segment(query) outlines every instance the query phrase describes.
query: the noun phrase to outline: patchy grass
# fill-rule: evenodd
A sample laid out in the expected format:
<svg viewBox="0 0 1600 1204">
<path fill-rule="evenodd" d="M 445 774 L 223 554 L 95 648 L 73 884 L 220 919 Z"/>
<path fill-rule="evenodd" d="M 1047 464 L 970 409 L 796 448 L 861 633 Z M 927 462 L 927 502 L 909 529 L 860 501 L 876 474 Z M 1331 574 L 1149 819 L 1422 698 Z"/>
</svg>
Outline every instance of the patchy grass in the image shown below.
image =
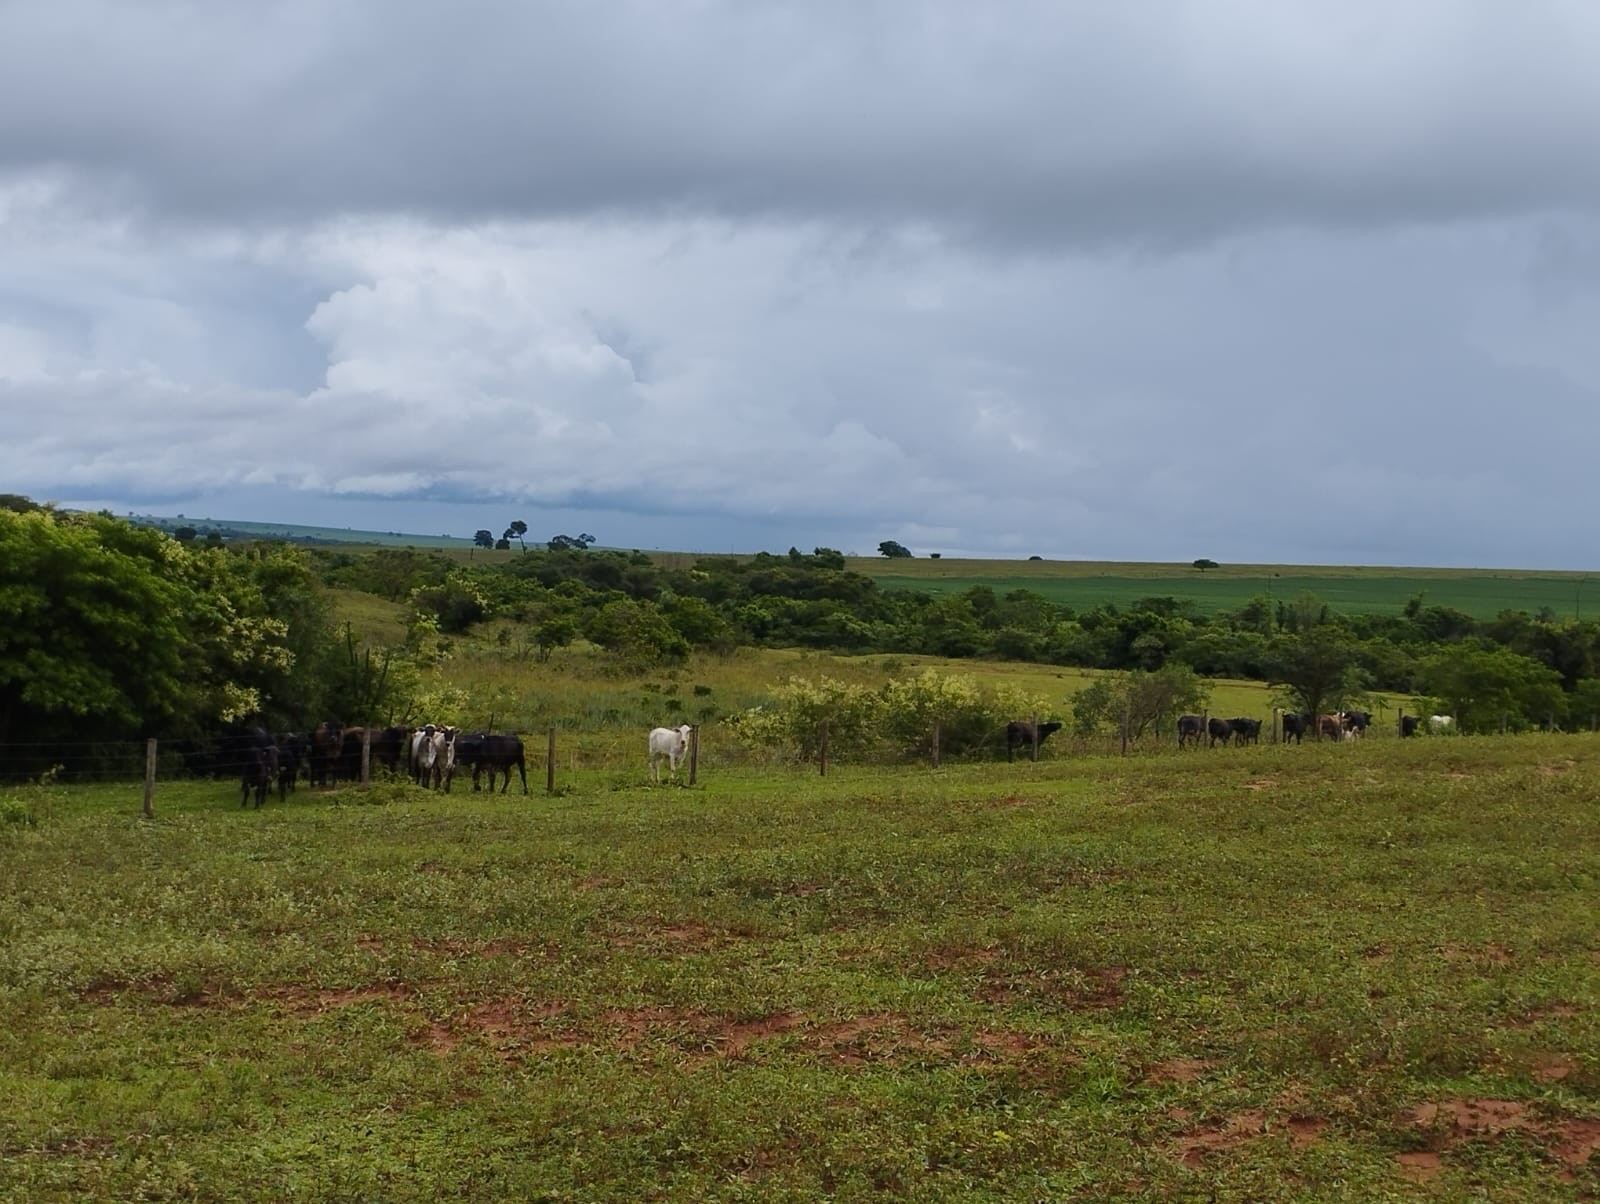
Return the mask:
<svg viewBox="0 0 1600 1204">
<path fill-rule="evenodd" d="M 140 821 L 137 787 L 56 787 L 18 795 L 37 823 L 0 829 L 0 1198 L 809 1199 L 1178 1199 L 1573 1198 L 1600 1191 L 1600 882 L 1600 741 L 1534 736 L 1292 749 L 836 773 L 712 771 L 696 789 L 651 788 L 641 767 L 571 774 L 564 797 L 429 794 L 403 785 L 312 793 L 242 812 L 227 783 L 162 786 L 154 822 Z"/>
</svg>

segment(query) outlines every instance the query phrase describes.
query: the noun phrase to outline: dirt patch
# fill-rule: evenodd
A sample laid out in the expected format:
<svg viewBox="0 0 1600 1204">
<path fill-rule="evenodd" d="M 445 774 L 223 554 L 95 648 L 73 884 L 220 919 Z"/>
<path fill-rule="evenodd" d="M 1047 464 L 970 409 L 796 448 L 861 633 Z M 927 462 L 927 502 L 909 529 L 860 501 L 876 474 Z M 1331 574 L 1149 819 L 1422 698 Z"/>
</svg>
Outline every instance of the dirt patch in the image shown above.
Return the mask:
<svg viewBox="0 0 1600 1204">
<path fill-rule="evenodd" d="M 1000 955 L 999 951 L 991 948 L 957 945 L 944 945 L 931 950 L 923 961 L 927 969 L 937 972 L 979 970 L 996 962 Z"/>
<path fill-rule="evenodd" d="M 1275 1136 L 1285 1136 L 1292 1149 L 1306 1149 L 1320 1139 L 1328 1123 L 1320 1118 L 1299 1114 L 1272 1120 L 1262 1109 L 1246 1109 L 1218 1122 L 1192 1129 L 1179 1137 L 1176 1147 L 1178 1159 L 1187 1167 L 1198 1170 L 1212 1156 Z M 1174 1109 L 1168 1115 L 1183 1124 L 1191 1117 L 1187 1109 Z"/>
<path fill-rule="evenodd" d="M 724 947 L 738 939 L 738 934 L 698 922 L 676 924 L 648 924 L 610 933 L 606 939 L 612 947 L 620 949 L 669 949 L 681 953 L 696 952 Z"/>
<path fill-rule="evenodd" d="M 1576 1060 L 1565 1054 L 1549 1052 L 1535 1055 L 1532 1067 L 1532 1076 L 1538 1081 L 1544 1083 L 1552 1083 L 1564 1080 L 1577 1069 Z"/>
<path fill-rule="evenodd" d="M 1265 1113 L 1258 1109 L 1251 1109 L 1236 1114 L 1217 1124 L 1190 1131 L 1179 1138 L 1177 1148 L 1179 1160 L 1186 1166 L 1196 1170 L 1202 1167 L 1207 1159 L 1219 1153 L 1241 1146 L 1262 1136 L 1265 1131 Z M 1188 1119 L 1186 1113 L 1178 1119 Z"/>
<path fill-rule="evenodd" d="M 273 1002 L 295 1016 L 317 1015 L 340 1008 L 373 1002 L 404 1002 L 410 999 L 413 991 L 403 984 L 388 983 L 348 988 L 319 988 L 288 984 L 259 988 L 249 993 L 252 1000 Z"/>
<path fill-rule="evenodd" d="M 1600 1120 L 1590 1119 L 1570 1119 L 1553 1126 L 1554 1141 L 1551 1152 L 1568 1167 L 1575 1168 L 1584 1166 L 1600 1149 Z"/>
<path fill-rule="evenodd" d="M 552 943 L 525 938 L 510 937 L 481 941 L 452 938 L 414 938 L 411 943 L 412 948 L 436 956 L 450 958 L 475 956 L 487 959 L 504 956 L 521 956 L 534 953 L 542 957 L 554 957 L 559 955 L 560 947 Z"/>
<path fill-rule="evenodd" d="M 1279 783 L 1274 779 L 1265 778 L 1246 781 L 1243 785 L 1245 789 L 1256 791 L 1275 788 Z"/>
<path fill-rule="evenodd" d="M 1442 1160 L 1437 1153 L 1429 1151 L 1401 1152 L 1395 1156 L 1402 1173 L 1414 1182 L 1427 1182 L 1436 1176 L 1442 1168 Z"/>
<path fill-rule="evenodd" d="M 377 937 L 364 937 L 356 939 L 355 946 L 360 950 L 370 952 L 382 952 L 385 947 L 383 940 Z"/>
<path fill-rule="evenodd" d="M 1220 1065 L 1219 1061 L 1207 1059 L 1175 1058 L 1156 1064 L 1147 1070 L 1146 1079 L 1153 1084 L 1172 1083 L 1189 1083 L 1195 1081 L 1208 1071 Z"/>
<path fill-rule="evenodd" d="M 1506 945 L 1496 942 L 1489 942 L 1482 946 L 1472 947 L 1453 944 L 1436 945 L 1435 951 L 1447 961 L 1454 963 L 1464 963 L 1480 966 L 1507 967 L 1514 962 L 1513 951 Z"/>
<path fill-rule="evenodd" d="M 1545 1119 L 1536 1114 L 1532 1104 L 1525 1101 L 1479 1098 L 1424 1103 L 1404 1115 L 1403 1120 L 1423 1132 L 1432 1153 L 1446 1152 L 1457 1143 L 1470 1140 L 1491 1141 L 1511 1132 L 1526 1134 L 1536 1140 L 1569 1169 L 1583 1166 L 1600 1148 L 1600 1120 L 1581 1118 Z"/>
<path fill-rule="evenodd" d="M 1058 971 L 1038 971 L 1026 974 L 985 976 L 975 995 L 983 1002 L 999 1005 L 1013 1005 L 1033 1000 L 1060 1002 L 1081 1009 L 1108 1009 L 1120 1006 L 1124 997 L 1123 983 L 1129 972 L 1126 967 L 1115 966 L 1102 968 L 1083 968 Z"/>
</svg>

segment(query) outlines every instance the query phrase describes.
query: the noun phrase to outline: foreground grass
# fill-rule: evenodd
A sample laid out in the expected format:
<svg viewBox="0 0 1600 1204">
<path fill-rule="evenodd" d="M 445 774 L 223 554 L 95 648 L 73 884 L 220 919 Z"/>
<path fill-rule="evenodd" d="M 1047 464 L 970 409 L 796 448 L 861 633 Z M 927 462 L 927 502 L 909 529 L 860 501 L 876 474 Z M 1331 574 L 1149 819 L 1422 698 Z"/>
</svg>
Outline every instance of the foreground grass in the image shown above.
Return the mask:
<svg viewBox="0 0 1600 1204">
<path fill-rule="evenodd" d="M 636 770 L 569 775 L 565 797 L 433 795 L 399 786 L 313 795 L 242 812 L 216 784 L 162 788 L 155 822 L 139 821 L 136 789 L 110 786 L 13 794 L 0 845 L 0 1195 L 7 1198 L 412 1199 L 1222 1198 L 1227 1199 L 1571 1199 L 1600 1190 L 1600 902 L 1600 742 L 1580 736 L 1317 747 L 834 774 L 714 772 L 696 789 L 650 787 Z"/>
</svg>

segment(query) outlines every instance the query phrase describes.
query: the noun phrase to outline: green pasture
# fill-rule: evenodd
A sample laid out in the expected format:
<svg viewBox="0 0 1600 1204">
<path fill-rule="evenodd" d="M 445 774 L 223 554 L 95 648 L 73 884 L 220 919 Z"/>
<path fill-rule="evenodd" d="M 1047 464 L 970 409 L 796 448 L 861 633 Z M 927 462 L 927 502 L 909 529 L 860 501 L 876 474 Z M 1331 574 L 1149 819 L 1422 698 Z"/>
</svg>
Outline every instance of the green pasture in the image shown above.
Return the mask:
<svg viewBox="0 0 1600 1204">
<path fill-rule="evenodd" d="M 562 773 L 560 795 L 434 794 L 401 784 L 313 792 L 241 811 L 229 783 L 162 783 L 153 822 L 140 819 L 137 784 L 0 789 L 0 1200 L 1174 1200 L 1582 1199 L 1600 1190 L 1600 739 L 1578 734 L 1053 758 L 1037 765 L 750 770 L 709 745 L 696 788 L 649 784 L 641 761 Z"/>
<path fill-rule="evenodd" d="M 1509 610 L 1536 614 L 1545 607 L 1560 617 L 1575 618 L 1583 613 L 1584 574 L 1532 574 L 1470 570 L 1356 570 L 1241 566 L 1230 572 L 1171 565 L 1080 565 L 1070 562 L 1022 562 L 1035 571 L 1020 573 L 1017 561 L 892 561 L 881 559 L 853 561 L 851 566 L 873 577 L 881 587 L 939 594 L 961 592 L 982 585 L 1000 594 L 1024 588 L 1081 611 L 1110 603 L 1123 608 L 1150 596 L 1170 596 L 1190 600 L 1204 613 L 1239 609 L 1258 595 L 1289 602 L 1306 592 L 1313 593 L 1338 613 L 1401 613 L 1409 599 L 1421 595 L 1426 604 L 1450 607 L 1484 620 Z M 1600 612 L 1599 579 L 1588 602 L 1592 616 Z M 917 571 L 905 571 L 912 563 L 922 566 Z"/>
</svg>

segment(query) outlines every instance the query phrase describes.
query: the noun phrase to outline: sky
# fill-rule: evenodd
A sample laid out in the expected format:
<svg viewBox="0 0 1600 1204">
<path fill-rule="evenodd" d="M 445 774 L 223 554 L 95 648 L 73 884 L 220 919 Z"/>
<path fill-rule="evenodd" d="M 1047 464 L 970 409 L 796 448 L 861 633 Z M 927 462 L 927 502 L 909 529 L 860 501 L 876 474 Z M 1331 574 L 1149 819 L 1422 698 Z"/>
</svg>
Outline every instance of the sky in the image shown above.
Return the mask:
<svg viewBox="0 0 1600 1204">
<path fill-rule="evenodd" d="M 343 0 L 0 0 L 0 489 L 67 506 L 471 536 L 521 518 L 534 538 L 588 532 L 608 546 L 720 552 L 822 547 L 869 555 L 886 539 L 946 556 L 1559 568 L 1596 568 L 1587 528 L 1600 500 L 1600 7 L 1587 0 L 1297 0 L 996 1 L 944 0 Z"/>
</svg>

